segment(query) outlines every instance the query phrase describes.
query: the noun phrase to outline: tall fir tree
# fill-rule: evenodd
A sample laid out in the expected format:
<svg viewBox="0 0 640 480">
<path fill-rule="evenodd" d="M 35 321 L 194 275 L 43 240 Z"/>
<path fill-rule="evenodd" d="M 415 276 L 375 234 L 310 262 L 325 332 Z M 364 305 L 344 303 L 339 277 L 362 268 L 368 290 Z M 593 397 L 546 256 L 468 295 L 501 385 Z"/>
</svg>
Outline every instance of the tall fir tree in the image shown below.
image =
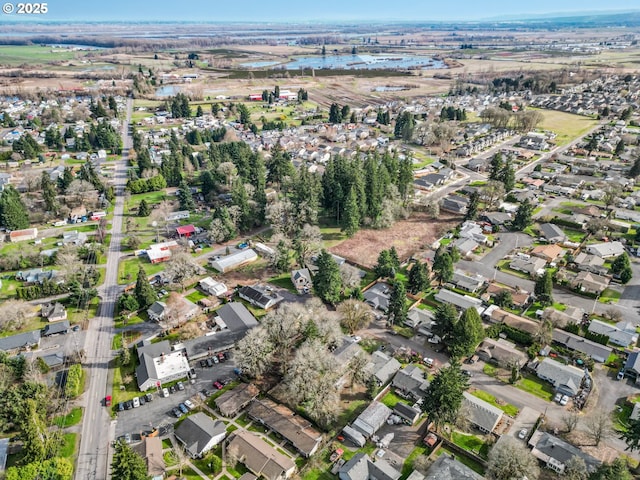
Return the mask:
<svg viewBox="0 0 640 480">
<path fill-rule="evenodd" d="M 147 480 L 150 478 L 147 472 L 146 464 L 142 457 L 135 452 L 129 445 L 122 441 L 118 441 L 116 444 L 111 466 L 111 474 L 112 478 L 120 480 Z"/>
<path fill-rule="evenodd" d="M 352 186 L 346 200 L 342 221 L 342 230 L 350 237 L 358 231 L 360 222 L 360 215 L 355 190 Z"/>
<path fill-rule="evenodd" d="M 186 181 L 183 180 L 180 184 L 179 189 L 179 193 L 178 197 L 180 205 L 180 210 L 186 210 L 190 211 L 195 209 L 195 203 L 189 186 Z"/>
<path fill-rule="evenodd" d="M 331 255 L 326 250 L 322 250 L 317 259 L 316 263 L 318 270 L 313 279 L 314 290 L 321 299 L 326 302 L 334 305 L 340 300 L 340 296 L 342 289 L 342 280 L 339 268 L 336 262 Z"/>
<path fill-rule="evenodd" d="M 1 226 L 9 230 L 14 230 L 25 229 L 29 227 L 29 222 L 28 211 L 20 196 L 19 192 L 11 185 L 6 185 L 0 196 L 0 226 Z"/>
<path fill-rule="evenodd" d="M 157 296 L 149 282 L 145 269 L 141 265 L 138 271 L 136 283 L 134 290 L 134 295 L 141 309 L 145 309 L 155 302 L 157 300 Z"/>
<path fill-rule="evenodd" d="M 406 302 L 406 289 L 403 282 L 395 279 L 391 284 L 392 290 L 389 300 L 389 305 L 387 311 L 388 321 L 392 324 L 396 324 L 401 325 L 407 318 L 407 312 L 408 308 Z"/>
<path fill-rule="evenodd" d="M 413 265 L 409 272 L 408 281 L 409 292 L 413 294 L 417 294 L 420 292 L 426 291 L 429 286 L 429 279 L 428 268 L 426 264 L 417 260 Z"/>
<path fill-rule="evenodd" d="M 150 215 L 150 209 L 148 204 L 146 200 L 143 198 L 139 204 L 138 213 L 137 212 L 138 217 L 146 217 Z"/>
</svg>

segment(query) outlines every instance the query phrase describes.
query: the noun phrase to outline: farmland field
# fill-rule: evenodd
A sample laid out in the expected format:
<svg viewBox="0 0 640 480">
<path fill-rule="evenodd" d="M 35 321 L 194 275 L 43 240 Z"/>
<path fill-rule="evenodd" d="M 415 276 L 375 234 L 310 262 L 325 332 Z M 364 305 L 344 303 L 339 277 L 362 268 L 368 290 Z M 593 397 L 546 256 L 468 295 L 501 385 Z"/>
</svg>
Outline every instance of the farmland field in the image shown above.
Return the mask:
<svg viewBox="0 0 640 480">
<path fill-rule="evenodd" d="M 538 128 L 554 131 L 557 135 L 556 141 L 558 145 L 565 144 L 582 135 L 598 124 L 597 120 L 588 117 L 550 110 L 537 110 L 544 115 L 544 119 Z"/>
<path fill-rule="evenodd" d="M 33 63 L 46 63 L 60 61 L 66 61 L 82 57 L 86 54 L 82 52 L 75 52 L 63 49 L 55 49 L 46 46 L 30 45 L 17 46 L 19 45 L 6 46 L 4 45 L 0 47 L 0 64 L 17 65 Z"/>
</svg>

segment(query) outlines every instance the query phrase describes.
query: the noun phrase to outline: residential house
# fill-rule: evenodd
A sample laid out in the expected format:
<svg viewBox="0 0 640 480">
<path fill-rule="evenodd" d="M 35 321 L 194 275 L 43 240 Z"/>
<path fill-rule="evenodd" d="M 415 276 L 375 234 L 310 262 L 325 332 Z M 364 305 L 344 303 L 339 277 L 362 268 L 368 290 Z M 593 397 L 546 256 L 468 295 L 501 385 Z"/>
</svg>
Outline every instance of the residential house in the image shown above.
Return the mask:
<svg viewBox="0 0 640 480">
<path fill-rule="evenodd" d="M 612 352 L 612 348 L 584 338 L 569 332 L 555 328 L 552 334 L 553 337 L 553 341 L 570 349 L 583 353 L 592 358 L 595 362 L 604 363 Z"/>
<path fill-rule="evenodd" d="M 9 242 L 18 242 L 23 241 L 36 240 L 38 236 L 38 228 L 27 228 L 29 229 L 15 230 L 9 233 Z"/>
<path fill-rule="evenodd" d="M 453 246 L 457 248 L 460 253 L 461 257 L 467 257 L 471 255 L 480 245 L 474 240 L 466 238 L 458 238 L 453 242 Z"/>
<path fill-rule="evenodd" d="M 68 231 L 63 233 L 62 243 L 65 245 L 81 246 L 85 244 L 87 240 L 87 233 L 75 231 Z"/>
<path fill-rule="evenodd" d="M 299 293 L 305 293 L 309 292 L 312 287 L 312 281 L 310 272 L 308 268 L 304 268 L 300 269 L 291 271 L 291 280 L 294 286 Z"/>
<path fill-rule="evenodd" d="M 512 215 L 507 212 L 488 212 L 483 214 L 480 219 L 487 222 L 492 225 L 498 227 L 504 226 L 512 221 Z"/>
<path fill-rule="evenodd" d="M 479 224 L 473 221 L 465 221 L 461 226 L 458 236 L 461 238 L 471 239 L 480 244 L 485 244 L 489 238 L 485 235 L 483 227 Z"/>
<path fill-rule="evenodd" d="M 196 233 L 196 229 L 194 225 L 190 224 L 188 225 L 180 226 L 176 228 L 176 233 L 179 238 L 189 238 L 195 234 Z"/>
<path fill-rule="evenodd" d="M 424 397 L 424 394 L 430 382 L 426 378 L 425 373 L 418 365 L 411 364 L 397 372 L 392 381 L 392 386 L 397 394 L 402 397 L 416 401 Z"/>
<path fill-rule="evenodd" d="M 608 286 L 610 281 L 609 278 L 586 271 L 580 271 L 570 282 L 570 286 L 575 289 L 581 292 L 600 295 Z"/>
<path fill-rule="evenodd" d="M 620 255 L 625 252 L 624 246 L 621 242 L 617 241 L 609 242 L 601 243 L 597 244 L 587 245 L 586 252 L 595 255 L 605 259 L 616 257 Z"/>
<path fill-rule="evenodd" d="M 407 318 L 404 322 L 404 325 L 414 329 L 417 329 L 423 326 L 425 327 L 424 330 L 428 333 L 430 333 L 431 328 L 435 322 L 434 321 L 434 315 L 432 311 L 415 307 L 410 309 L 407 314 Z"/>
<path fill-rule="evenodd" d="M 506 290 L 510 292 L 512 296 L 512 301 L 514 306 L 518 308 L 524 308 L 528 303 L 530 299 L 530 293 L 526 291 L 519 289 L 513 288 L 499 284 L 490 282 L 485 292 L 486 298 L 483 295 L 483 300 L 488 301 L 489 298 L 493 298 L 499 293 Z"/>
<path fill-rule="evenodd" d="M 45 270 L 41 268 L 37 268 L 23 271 L 18 271 L 15 275 L 16 280 L 25 282 L 26 283 L 37 283 L 41 284 L 45 281 L 52 281 L 58 277 L 58 270 Z"/>
<path fill-rule="evenodd" d="M 35 330 L 33 331 L 27 332 L 5 337 L 0 337 L 0 351 L 11 353 L 16 353 L 21 350 L 27 350 L 39 346 L 41 335 L 41 330 Z"/>
<path fill-rule="evenodd" d="M 540 245 L 532 249 L 530 253 L 533 256 L 544 259 L 548 263 L 552 263 L 554 262 L 563 255 L 564 251 L 561 247 L 555 244 L 550 244 L 548 245 Z"/>
<path fill-rule="evenodd" d="M 542 275 L 547 262 L 543 259 L 534 257 L 529 258 L 523 257 L 516 257 L 510 262 L 509 267 L 510 269 L 522 272 L 534 277 Z"/>
<path fill-rule="evenodd" d="M 567 236 L 562 229 L 558 226 L 554 224 L 550 223 L 544 223 L 540 225 L 540 230 L 541 236 L 545 238 L 548 242 L 553 243 L 562 243 L 567 240 Z"/>
<path fill-rule="evenodd" d="M 463 392 L 464 397 L 462 403 L 463 407 L 468 414 L 470 423 L 475 426 L 481 431 L 489 434 L 493 432 L 501 420 L 504 412 L 500 409 L 477 397 L 467 392 Z"/>
<path fill-rule="evenodd" d="M 590 254 L 584 252 L 580 252 L 574 259 L 573 263 L 575 264 L 577 269 L 581 271 L 588 271 L 600 275 L 607 275 L 608 269 L 604 265 L 605 260 L 601 257 L 596 255 Z"/>
<path fill-rule="evenodd" d="M 551 321 L 556 327 L 561 328 L 570 323 L 580 323 L 583 319 L 585 313 L 584 310 L 578 307 L 567 306 L 563 312 L 552 307 L 548 307 L 543 311 L 542 318 Z"/>
<path fill-rule="evenodd" d="M 632 323 L 623 321 L 618 322 L 615 326 L 598 320 L 592 320 L 589 325 L 589 332 L 608 336 L 610 343 L 627 348 L 630 345 L 635 346 L 638 340 L 638 334 L 636 331 L 635 327 Z"/>
<path fill-rule="evenodd" d="M 247 416 L 255 421 L 260 423 L 277 434 L 289 443 L 302 455 L 307 459 L 317 451 L 322 441 L 322 434 L 313 428 L 312 424 L 285 406 L 277 403 L 269 399 L 265 398 L 263 399 L 254 399 L 249 406 L 247 410 Z"/>
<path fill-rule="evenodd" d="M 165 302 L 160 301 L 156 301 L 147 309 L 147 313 L 150 321 L 158 322 L 158 323 L 164 320 L 167 310 L 167 306 Z"/>
<path fill-rule="evenodd" d="M 440 203 L 440 207 L 442 210 L 456 214 L 463 215 L 466 213 L 467 209 L 468 201 L 464 201 L 459 197 L 454 198 L 451 196 L 447 196 L 442 199 Z M 433 188 L 430 183 L 428 187 L 425 183 L 424 185 L 417 185 L 419 186 L 423 186 L 428 189 Z"/>
<path fill-rule="evenodd" d="M 141 443 L 132 446 L 132 448 L 136 453 L 142 457 L 145 462 L 147 469 L 147 473 L 151 476 L 151 480 L 161 480 L 164 476 L 166 466 L 163 456 L 162 449 L 163 451 L 162 440 L 158 437 L 149 437 L 147 436 L 143 438 Z"/>
<path fill-rule="evenodd" d="M 258 396 L 259 391 L 255 385 L 251 384 L 242 383 L 234 388 L 225 392 L 216 398 L 215 401 L 216 406 L 222 415 L 229 417 L 234 417 L 254 399 Z"/>
<path fill-rule="evenodd" d="M 537 332 L 539 328 L 539 323 L 529 319 L 501 309 L 496 305 L 491 305 L 482 314 L 483 319 L 491 323 L 503 323 L 509 326 L 528 333 L 533 334 Z"/>
<path fill-rule="evenodd" d="M 371 356 L 371 361 L 366 365 L 365 370 L 372 376 L 373 376 L 378 386 L 383 386 L 390 382 L 391 380 L 401 367 L 400 362 L 394 358 L 387 355 L 381 351 L 375 351 Z"/>
<path fill-rule="evenodd" d="M 556 391 L 565 395 L 572 397 L 576 395 L 581 387 L 585 374 L 583 370 L 569 365 L 565 365 L 555 360 L 548 358 L 544 358 L 538 365 L 536 371 L 537 376 L 542 379 L 551 383 L 554 387 Z"/>
<path fill-rule="evenodd" d="M 168 261 L 172 255 L 172 250 L 179 248 L 179 244 L 175 241 L 169 241 L 150 245 L 144 252 L 145 252 L 150 262 L 154 264 Z"/>
<path fill-rule="evenodd" d="M 145 391 L 171 381 L 186 378 L 190 372 L 190 367 L 186 356 L 183 350 L 172 351 L 171 346 L 167 340 L 153 344 L 145 340 L 138 345 L 137 350 L 139 365 L 135 371 L 137 383 L 141 391 Z"/>
<path fill-rule="evenodd" d="M 258 477 L 263 477 L 267 480 L 283 480 L 292 476 L 296 470 L 296 466 L 292 459 L 276 450 L 276 448 L 268 444 L 261 438 L 247 430 L 240 429 L 235 431 L 227 445 L 226 454 L 232 459 L 244 464 L 249 471 Z"/>
<path fill-rule="evenodd" d="M 247 301 L 251 304 L 260 308 L 267 310 L 273 307 L 282 301 L 284 298 L 272 290 L 271 288 L 256 284 L 252 286 L 244 286 L 238 290 L 238 293 L 241 298 Z"/>
<path fill-rule="evenodd" d="M 354 429 L 362 434 L 365 438 L 369 438 L 377 432 L 380 427 L 382 427 L 392 412 L 391 409 L 382 403 L 374 400 L 356 419 L 351 425 Z"/>
<path fill-rule="evenodd" d="M 340 480 L 398 480 L 401 476 L 401 472 L 392 467 L 390 464 L 383 459 L 378 459 L 374 462 L 369 456 L 364 453 L 357 453 L 339 469 L 338 476 Z"/>
<path fill-rule="evenodd" d="M 482 300 L 466 295 L 462 295 L 442 287 L 434 297 L 436 301 L 447 304 L 451 304 L 463 311 L 469 308 L 475 308 L 479 310 L 482 308 Z"/>
<path fill-rule="evenodd" d="M 389 285 L 383 282 L 377 282 L 363 293 L 364 302 L 371 306 L 375 310 L 379 310 L 385 312 L 387 311 L 389 305 L 390 293 L 390 289 Z"/>
<path fill-rule="evenodd" d="M 471 293 L 475 293 L 482 288 L 485 282 L 485 278 L 479 274 L 473 275 L 468 274 L 458 269 L 457 268 L 454 272 L 452 279 L 449 283 L 453 284 L 457 288 Z"/>
<path fill-rule="evenodd" d="M 223 283 L 215 280 L 211 277 L 207 277 L 201 280 L 200 279 L 198 286 L 204 293 L 218 297 L 224 296 L 228 290 L 227 286 Z"/>
<path fill-rule="evenodd" d="M 520 367 L 523 367 L 527 361 L 527 355 L 516 348 L 514 343 L 501 339 L 496 340 L 489 338 L 485 338 L 477 350 L 477 354 L 479 358 L 486 362 L 493 362 L 503 367 L 507 367 L 516 364 Z"/>
<path fill-rule="evenodd" d="M 348 425 L 342 429 L 342 435 L 352 443 L 360 448 L 364 447 L 366 443 L 366 439 L 364 435 L 354 428 Z"/>
<path fill-rule="evenodd" d="M 634 351 L 629 354 L 626 361 L 624 365 L 625 374 L 635 378 L 636 383 L 640 383 L 640 351 Z M 2 349 L 0 346 L 0 350 Z"/>
<path fill-rule="evenodd" d="M 219 420 L 213 420 L 210 416 L 203 412 L 198 412 L 189 416 L 176 428 L 174 433 L 175 437 L 184 447 L 185 451 L 189 454 L 191 458 L 202 458 L 204 454 L 222 442 L 226 435 L 226 427 L 225 423 Z"/>
<path fill-rule="evenodd" d="M 410 425 L 414 425 L 419 419 L 422 413 L 422 411 L 418 408 L 408 405 L 404 402 L 398 401 L 393 409 L 393 414 L 398 416 L 406 423 Z"/>
<path fill-rule="evenodd" d="M 209 266 L 217 270 L 218 272 L 223 273 L 239 268 L 257 260 L 258 260 L 258 255 L 253 249 L 249 248 L 249 249 L 240 250 L 229 255 L 220 257 L 212 257 L 209 261 Z"/>
<path fill-rule="evenodd" d="M 532 455 L 542 462 L 549 468 L 560 474 L 564 473 L 567 465 L 572 458 L 577 457 L 583 460 L 587 468 L 587 472 L 591 473 L 595 471 L 602 462 L 576 447 L 555 436 L 541 430 L 536 430 L 529 440 L 528 444 L 531 448 Z"/>
<path fill-rule="evenodd" d="M 61 334 L 66 334 L 70 328 L 70 324 L 67 320 L 63 320 L 63 321 L 52 323 L 47 324 L 42 330 L 42 336 L 44 337 Z"/>
<path fill-rule="evenodd" d="M 67 312 L 65 308 L 61 303 L 57 302 L 49 302 L 41 304 L 41 317 L 46 319 L 50 322 L 62 321 L 67 319 Z"/>
<path fill-rule="evenodd" d="M 454 456 L 444 453 L 444 454 L 437 456 L 435 460 L 430 466 L 426 473 L 425 480 L 484 480 L 484 477 L 454 458 Z"/>
</svg>

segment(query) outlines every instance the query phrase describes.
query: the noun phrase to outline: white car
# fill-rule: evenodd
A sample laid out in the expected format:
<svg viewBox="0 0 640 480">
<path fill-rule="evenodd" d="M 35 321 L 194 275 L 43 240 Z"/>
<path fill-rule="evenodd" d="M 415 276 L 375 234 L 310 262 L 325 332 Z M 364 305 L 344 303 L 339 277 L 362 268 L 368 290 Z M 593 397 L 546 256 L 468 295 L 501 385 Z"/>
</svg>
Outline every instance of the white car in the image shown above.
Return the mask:
<svg viewBox="0 0 640 480">
<path fill-rule="evenodd" d="M 167 388 L 163 388 L 162 393 L 164 398 L 169 397 L 169 390 Z"/>
<path fill-rule="evenodd" d="M 140 407 L 140 402 L 139 397 L 135 397 L 132 399 L 133 403 L 133 408 L 135 408 Z"/>
<path fill-rule="evenodd" d="M 352 341 L 355 343 L 357 343 L 361 341 L 361 337 L 357 335 L 355 335 L 351 337 Z"/>
<path fill-rule="evenodd" d="M 425 357 L 423 360 L 424 364 L 428 367 L 432 367 L 434 363 L 434 360 L 431 358 Z"/>
<path fill-rule="evenodd" d="M 554 397 L 553 401 L 557 403 L 561 403 L 560 402 L 562 398 L 562 394 L 560 393 L 556 393 L 556 395 Z"/>
<path fill-rule="evenodd" d="M 182 403 L 184 403 L 186 407 L 190 410 L 192 410 L 196 407 L 195 406 L 190 400 L 186 400 Z"/>
<path fill-rule="evenodd" d="M 527 429 L 522 429 L 518 434 L 518 438 L 520 439 L 524 439 L 526 437 L 527 433 Z"/>
<path fill-rule="evenodd" d="M 563 395 L 561 399 L 559 403 L 559 404 L 563 406 L 567 405 L 568 401 L 569 401 L 569 397 L 567 395 Z"/>
</svg>

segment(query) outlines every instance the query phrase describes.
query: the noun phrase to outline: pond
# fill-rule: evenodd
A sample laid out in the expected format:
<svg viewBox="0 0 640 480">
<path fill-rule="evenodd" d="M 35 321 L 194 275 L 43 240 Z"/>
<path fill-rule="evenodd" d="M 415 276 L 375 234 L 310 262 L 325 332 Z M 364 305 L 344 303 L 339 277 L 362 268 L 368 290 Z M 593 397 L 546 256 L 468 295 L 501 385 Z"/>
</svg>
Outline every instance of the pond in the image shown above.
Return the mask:
<svg viewBox="0 0 640 480">
<path fill-rule="evenodd" d="M 163 86 L 156 89 L 155 95 L 159 97 L 165 97 L 172 96 L 176 94 L 181 91 L 181 87 L 179 86 L 175 86 L 169 85 L 171 86 Z"/>
<path fill-rule="evenodd" d="M 429 56 L 409 55 L 396 54 L 392 55 L 369 55 L 362 54 L 358 55 L 333 55 L 302 57 L 276 67 L 291 70 L 297 70 L 306 68 L 321 69 L 352 69 L 356 70 L 369 69 L 401 69 L 405 68 L 436 69 L 446 68 L 444 62 Z M 279 62 L 251 62 L 240 64 L 245 67 L 254 68 L 277 65 Z"/>
</svg>

